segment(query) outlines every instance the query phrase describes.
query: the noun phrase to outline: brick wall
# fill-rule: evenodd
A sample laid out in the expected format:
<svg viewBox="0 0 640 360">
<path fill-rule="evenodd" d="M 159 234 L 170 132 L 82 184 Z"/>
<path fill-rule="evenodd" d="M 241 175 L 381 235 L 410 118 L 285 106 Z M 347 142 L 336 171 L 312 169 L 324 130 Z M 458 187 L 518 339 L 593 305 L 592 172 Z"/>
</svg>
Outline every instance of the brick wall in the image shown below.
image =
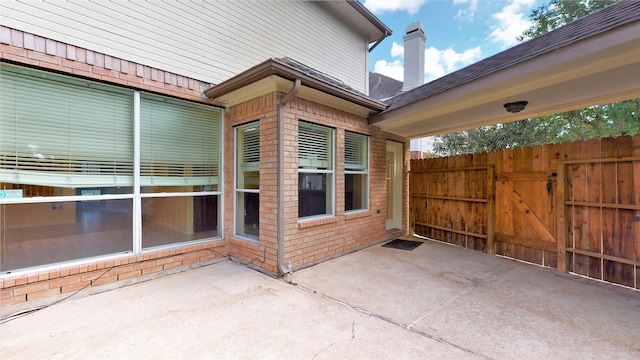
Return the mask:
<svg viewBox="0 0 640 360">
<path fill-rule="evenodd" d="M 277 93 L 269 93 L 229 108 L 225 114 L 225 169 L 224 173 L 225 189 L 225 209 L 224 213 L 225 231 L 224 237 L 229 243 L 229 254 L 253 267 L 259 268 L 271 273 L 277 273 L 277 136 Z M 259 243 L 254 241 L 234 236 L 234 217 L 235 213 L 234 204 L 235 150 L 234 127 L 254 121 L 260 121 L 260 196 Z"/>
<path fill-rule="evenodd" d="M 0 307 L 8 305 L 35 301 L 42 298 L 50 298 L 51 302 L 58 298 L 67 296 L 76 291 L 88 289 L 87 293 L 95 292 L 163 276 L 212 263 L 226 256 L 226 243 L 222 240 L 209 243 L 194 245 L 168 250 L 157 251 L 136 255 L 132 255 L 78 265 L 70 266 L 64 266 L 51 270 L 41 271 L 18 275 L 5 275 L 0 280 Z"/>
<path fill-rule="evenodd" d="M 23 275 L 5 275 L 0 278 L 0 306 L 49 299 L 50 302 L 81 289 L 105 289 L 129 284 L 207 264 L 229 255 L 267 272 L 277 273 L 277 211 L 285 211 L 285 264 L 291 263 L 296 267 L 306 266 L 401 235 L 408 229 L 408 176 L 405 177 L 404 196 L 403 230 L 385 231 L 386 200 L 385 195 L 385 174 L 386 140 L 395 140 L 405 144 L 405 171 L 409 165 L 409 147 L 406 139 L 380 132 L 376 127 L 368 126 L 366 119 L 300 98 L 294 98 L 285 106 L 285 209 L 277 209 L 277 102 L 283 94 L 273 92 L 227 109 L 224 127 L 224 182 L 225 186 L 223 219 L 224 225 L 224 239 L 201 244 L 120 257 Z M 200 81 L 92 51 L 0 26 L 0 58 L 18 64 L 22 64 L 186 99 L 207 102 L 202 92 L 211 85 Z M 329 126 L 336 128 L 335 199 L 335 217 L 299 222 L 297 198 L 297 128 L 299 119 Z M 260 243 L 234 236 L 234 126 L 256 120 L 260 121 L 261 148 L 260 197 Z M 343 146 L 345 129 L 371 136 L 370 211 L 345 215 L 344 210 L 344 173 Z"/>
<path fill-rule="evenodd" d="M 228 256 L 227 245 L 223 239 L 201 244 L 178 247 L 168 250 L 159 250 L 137 255 L 115 256 L 109 260 L 87 262 L 82 265 L 64 266 L 51 270 L 31 272 L 20 275 L 4 275 L 0 277 L 0 306 L 47 300 L 50 302 L 82 289 L 84 293 L 130 284 L 208 264 Z M 125 86 L 191 100 L 209 103 L 202 92 L 211 86 L 204 82 L 89 50 L 0 26 L 0 59 L 15 63 Z"/>
<path fill-rule="evenodd" d="M 277 211 L 284 211 L 285 235 L 285 264 L 291 263 L 296 268 L 307 266 L 404 234 L 408 228 L 408 176 L 405 176 L 404 195 L 403 229 L 389 232 L 385 230 L 386 220 L 386 140 L 404 142 L 406 151 L 404 169 L 408 170 L 409 148 L 407 139 L 380 132 L 375 126 L 369 126 L 366 119 L 300 98 L 294 98 L 285 107 L 285 171 L 284 209 L 277 209 L 277 100 L 284 95 L 280 93 L 271 93 L 231 107 L 227 112 L 225 160 L 226 189 L 233 188 L 234 145 L 233 126 L 260 119 L 261 129 L 260 216 L 260 243 L 233 237 L 233 193 L 226 193 L 225 238 L 230 240 L 230 254 L 268 272 L 277 273 Z M 298 221 L 298 120 L 303 120 L 336 128 L 335 181 L 335 216 L 318 219 Z M 344 214 L 344 144 L 345 130 L 370 135 L 370 206 L 368 211 Z"/>
<path fill-rule="evenodd" d="M 404 143 L 408 158 L 408 140 L 381 132 L 377 127 L 368 125 L 367 119 L 300 98 L 295 98 L 285 107 L 285 154 L 285 185 L 285 264 L 291 263 L 296 268 L 311 265 L 404 234 L 408 227 L 406 210 L 403 219 L 403 229 L 387 232 L 386 224 L 386 140 L 395 140 Z M 334 198 L 335 206 L 334 216 L 310 220 L 298 220 L 298 204 L 297 193 L 298 185 L 297 132 L 299 119 L 335 128 L 336 137 L 334 174 L 335 180 Z M 370 203 L 368 211 L 345 214 L 344 187 L 344 146 L 345 130 L 356 132 L 370 136 L 370 158 L 369 181 Z M 407 199 L 408 180 L 403 187 L 403 199 Z M 404 166 L 408 170 L 408 159 Z"/>
</svg>

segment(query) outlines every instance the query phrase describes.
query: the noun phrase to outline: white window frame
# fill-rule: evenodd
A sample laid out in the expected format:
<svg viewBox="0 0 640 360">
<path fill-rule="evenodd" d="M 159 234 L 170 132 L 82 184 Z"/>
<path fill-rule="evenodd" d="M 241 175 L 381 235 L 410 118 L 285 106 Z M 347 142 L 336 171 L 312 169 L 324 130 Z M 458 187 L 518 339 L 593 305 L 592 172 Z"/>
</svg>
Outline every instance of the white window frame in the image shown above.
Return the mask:
<svg viewBox="0 0 640 360">
<path fill-rule="evenodd" d="M 370 176 L 369 172 L 371 159 L 370 152 L 371 147 L 370 144 L 370 136 L 350 131 L 345 131 L 345 172 L 345 193 L 346 191 L 346 175 L 352 174 L 359 175 L 364 175 L 366 179 L 366 183 L 365 188 L 366 194 L 364 194 L 365 200 L 365 207 L 360 209 L 348 210 L 344 209 L 346 214 L 369 211 L 370 209 Z M 366 150 L 365 154 L 366 158 L 365 163 L 365 169 L 360 171 L 356 170 L 347 170 L 346 163 L 346 133 L 348 132 L 365 137 L 366 139 Z M 346 205 L 346 198 L 345 200 L 345 207 Z"/>
<path fill-rule="evenodd" d="M 335 216 L 335 153 L 336 133 L 336 129 L 332 127 L 303 120 L 299 120 L 298 127 L 300 126 L 300 123 L 305 123 L 315 127 L 328 129 L 330 134 L 329 146 L 328 150 L 330 151 L 330 169 L 318 169 L 311 166 L 303 167 L 300 166 L 300 155 L 298 152 L 298 174 L 302 173 L 317 174 L 329 174 L 331 179 L 327 191 L 326 201 L 330 203 L 325 207 L 329 209 L 329 213 L 299 217 L 299 221 L 304 221 Z M 298 206 L 300 206 L 300 200 L 298 195 Z M 300 141 L 298 129 L 298 144 Z M 300 187 L 298 183 L 298 189 Z"/>
<path fill-rule="evenodd" d="M 248 236 L 245 234 L 238 234 L 238 220 L 239 222 L 237 211 L 239 205 L 238 202 L 238 193 L 249 193 L 260 194 L 260 189 L 247 189 L 238 187 L 238 182 L 239 168 L 241 165 L 238 158 L 239 153 L 238 148 L 239 150 L 238 131 L 239 131 L 245 128 L 255 126 L 259 134 L 260 130 L 260 120 L 256 120 L 251 122 L 234 127 L 234 218 L 234 222 L 233 226 L 234 230 L 234 236 L 246 240 L 258 243 L 259 241 L 259 234 L 256 238 Z M 258 161 L 258 163 L 258 173 L 260 170 Z M 259 213 L 257 218 L 260 218 Z M 259 153 L 260 149 L 258 149 Z"/>
<path fill-rule="evenodd" d="M 58 268 L 62 266 L 85 264 L 119 258 L 126 254 L 142 254 L 158 250 L 175 248 L 222 239 L 224 234 L 224 181 L 218 181 L 218 191 L 154 193 L 141 193 L 140 154 L 141 141 L 140 136 L 140 96 L 142 92 L 130 89 L 134 108 L 132 121 L 133 141 L 133 179 L 128 184 L 133 186 L 132 192 L 127 194 L 121 194 L 58 196 L 14 198 L 0 198 L 0 205 L 9 204 L 61 203 L 68 202 L 100 200 L 117 200 L 132 199 L 132 218 L 132 251 L 127 251 L 76 259 L 55 263 L 47 264 L 21 269 L 11 270 L 12 275 L 32 272 L 35 269 L 42 270 Z M 198 196 L 206 195 L 218 195 L 219 216 L 218 227 L 218 236 L 214 237 L 163 245 L 154 247 L 142 248 L 142 198 L 153 197 Z M 2 63 L 2 65 L 41 74 L 46 77 L 64 80 L 69 79 L 99 86 L 105 88 L 110 88 L 120 92 L 128 90 L 114 85 L 103 84 L 90 80 L 79 80 L 73 77 L 53 73 L 46 71 L 25 68 L 20 66 Z M 220 115 L 218 173 L 218 180 L 223 176 L 224 162 L 224 113 L 222 110 Z M 164 96 L 153 94 L 155 96 Z"/>
</svg>

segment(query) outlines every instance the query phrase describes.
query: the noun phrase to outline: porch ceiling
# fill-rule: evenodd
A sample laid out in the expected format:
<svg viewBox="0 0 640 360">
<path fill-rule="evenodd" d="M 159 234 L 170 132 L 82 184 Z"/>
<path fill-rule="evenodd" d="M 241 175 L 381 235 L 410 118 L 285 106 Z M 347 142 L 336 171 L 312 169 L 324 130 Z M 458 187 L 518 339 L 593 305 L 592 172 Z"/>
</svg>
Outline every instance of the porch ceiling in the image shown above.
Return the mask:
<svg viewBox="0 0 640 360">
<path fill-rule="evenodd" d="M 407 97 L 403 104 L 391 105 L 387 110 L 370 118 L 370 123 L 379 127 L 384 131 L 411 138 L 433 135 L 524 119 L 607 103 L 640 97 L 640 22 L 631 23 L 573 43 L 569 46 L 545 53 L 475 78 L 469 81 L 460 81 L 454 77 L 448 81 L 454 83 L 458 80 L 460 85 L 448 86 L 442 78 L 423 86 L 430 94 L 413 99 L 410 91 L 400 96 Z M 515 114 L 506 112 L 502 104 L 520 100 L 528 101 L 527 109 Z M 459 71 L 467 77 L 476 64 Z M 429 86 L 445 88 L 443 90 L 428 90 Z M 510 49 L 500 54 L 503 59 Z"/>
</svg>

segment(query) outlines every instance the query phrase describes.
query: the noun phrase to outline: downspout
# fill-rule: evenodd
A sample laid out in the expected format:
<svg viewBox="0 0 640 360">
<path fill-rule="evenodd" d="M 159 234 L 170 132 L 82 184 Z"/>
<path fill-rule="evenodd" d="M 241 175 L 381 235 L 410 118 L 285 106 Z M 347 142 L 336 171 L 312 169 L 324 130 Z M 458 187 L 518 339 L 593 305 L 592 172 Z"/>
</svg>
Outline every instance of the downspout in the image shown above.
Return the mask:
<svg viewBox="0 0 640 360">
<path fill-rule="evenodd" d="M 284 172 L 284 107 L 299 91 L 301 84 L 301 80 L 298 78 L 291 89 L 277 105 L 278 127 L 278 165 L 277 184 L 278 182 L 277 193 L 277 263 L 279 271 L 283 274 L 287 274 L 289 271 L 287 267 L 284 263 Z"/>
<path fill-rule="evenodd" d="M 376 41 L 373 46 L 369 47 L 368 50 L 369 53 L 375 49 L 385 38 L 391 35 L 392 34 L 385 30 L 383 35 L 377 40 Z"/>
</svg>

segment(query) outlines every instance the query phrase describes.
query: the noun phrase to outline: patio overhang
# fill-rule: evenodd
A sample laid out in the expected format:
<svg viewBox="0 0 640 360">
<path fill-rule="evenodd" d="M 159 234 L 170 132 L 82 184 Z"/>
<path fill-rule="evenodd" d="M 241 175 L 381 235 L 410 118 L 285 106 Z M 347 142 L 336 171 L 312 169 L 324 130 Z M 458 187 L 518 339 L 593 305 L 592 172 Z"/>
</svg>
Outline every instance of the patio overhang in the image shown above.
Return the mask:
<svg viewBox="0 0 640 360">
<path fill-rule="evenodd" d="M 574 42 L 569 45 L 537 54 L 523 61 L 512 60 L 514 56 L 526 56 L 528 50 L 525 43 L 399 96 L 405 98 L 395 104 L 392 99 L 388 109 L 370 118 L 370 124 L 378 126 L 384 131 L 411 138 L 434 135 L 508 122 L 640 97 L 640 22 L 637 18 L 625 24 Z M 505 111 L 503 104 L 520 100 L 529 102 L 524 110 L 515 114 Z M 486 70 L 493 65 L 500 70 Z M 503 66 L 503 61 L 512 62 L 509 66 Z M 480 76 L 473 74 L 477 70 L 484 73 Z"/>
</svg>

